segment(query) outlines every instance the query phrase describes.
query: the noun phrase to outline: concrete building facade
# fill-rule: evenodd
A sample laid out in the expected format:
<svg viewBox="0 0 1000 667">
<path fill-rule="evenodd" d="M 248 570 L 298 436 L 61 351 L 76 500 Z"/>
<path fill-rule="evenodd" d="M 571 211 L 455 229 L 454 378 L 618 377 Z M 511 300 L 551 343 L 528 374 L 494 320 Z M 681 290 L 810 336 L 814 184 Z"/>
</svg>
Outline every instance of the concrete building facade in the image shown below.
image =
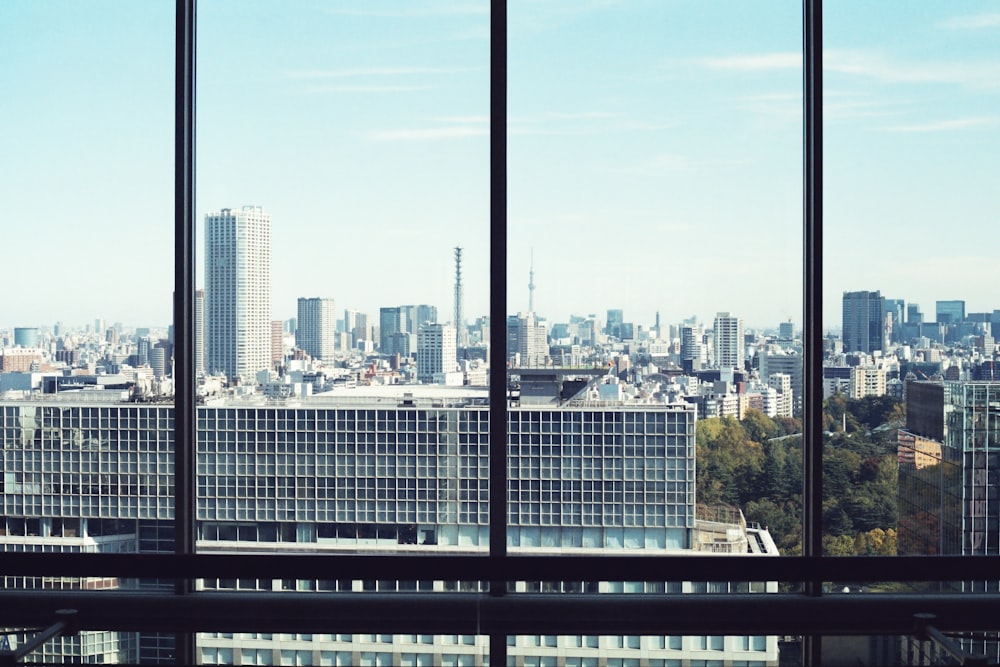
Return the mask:
<svg viewBox="0 0 1000 667">
<path fill-rule="evenodd" d="M 488 391 L 408 386 L 382 396 L 345 392 L 342 396 L 302 398 L 291 408 L 261 400 L 203 406 L 198 409 L 197 502 L 199 551 L 350 553 L 483 553 L 489 548 Z M 725 524 L 695 517 L 695 408 L 690 405 L 567 405 L 511 407 L 507 442 L 509 516 L 507 541 L 512 552 L 541 554 L 606 553 L 684 554 L 694 551 L 723 554 L 776 553 L 768 535 L 737 518 Z M 81 404 L 65 401 L 0 403 L 0 433 L 4 437 L 1 550 L 68 548 L 80 541 L 95 550 L 161 551 L 171 548 L 173 504 L 173 407 L 116 403 Z M 206 664 L 230 663 L 359 664 L 484 664 L 485 637 L 466 636 L 274 635 L 199 635 L 200 659 Z M 674 660 L 721 660 L 776 665 L 777 637 L 585 637 L 517 637 L 508 651 L 517 664 L 606 664 L 619 659 L 659 665 Z M 170 649 L 164 638 L 111 633 L 117 661 L 155 660 Z M 336 580 L 277 579 L 264 585 L 280 590 L 370 590 L 365 582 Z M 774 590 L 770 584 L 711 583 L 666 584 L 665 593 Z M 568 587 L 564 592 L 629 592 L 632 584 L 611 581 Z M 232 590 L 261 587 L 262 583 L 222 579 L 203 582 L 205 588 Z M 414 590 L 457 590 L 458 582 L 412 582 Z M 67 647 L 74 657 L 93 661 L 85 647 Z M 407 588 L 411 583 L 377 582 L 378 590 Z M 543 590 L 529 581 L 518 590 Z M 141 584 L 125 580 L 117 584 L 127 588 Z"/>
</svg>

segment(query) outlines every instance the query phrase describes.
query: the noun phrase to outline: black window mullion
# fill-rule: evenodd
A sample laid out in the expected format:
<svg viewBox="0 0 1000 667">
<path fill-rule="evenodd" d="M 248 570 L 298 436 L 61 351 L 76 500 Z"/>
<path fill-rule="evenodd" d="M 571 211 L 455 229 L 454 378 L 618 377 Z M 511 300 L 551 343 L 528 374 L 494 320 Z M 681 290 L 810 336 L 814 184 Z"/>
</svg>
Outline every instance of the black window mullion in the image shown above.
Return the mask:
<svg viewBox="0 0 1000 667">
<path fill-rule="evenodd" d="M 194 337 L 194 296 L 195 268 L 194 225 L 194 172 L 195 18 L 196 0 L 176 0 L 175 54 L 175 273 L 173 322 L 175 335 L 174 362 L 174 471 L 175 553 L 182 556 L 194 553 L 196 532 L 195 455 L 197 436 Z M 176 637 L 175 658 L 179 664 L 194 664 L 196 660 L 194 636 L 190 633 L 178 633 Z M 179 579 L 175 588 L 177 594 L 186 595 L 193 591 L 193 579 Z"/>
<path fill-rule="evenodd" d="M 502 572 L 507 554 L 507 385 L 506 358 L 507 260 L 507 11 L 506 0 L 491 0 L 490 91 L 490 355 L 489 492 L 490 572 Z M 490 634 L 490 665 L 507 665 L 506 635 Z M 507 583 L 499 579 L 490 582 L 490 595 L 495 596 L 504 595 Z"/>
<path fill-rule="evenodd" d="M 822 0 L 803 0 L 803 84 L 804 204 L 803 301 L 804 305 L 803 350 L 803 557 L 822 557 L 822 504 L 823 398 L 822 373 L 823 352 L 822 329 L 822 211 L 823 202 L 822 161 L 822 100 Z M 806 665 L 821 664 L 821 640 L 819 636 L 806 636 L 803 642 L 803 658 Z M 818 597 L 822 595 L 822 581 L 815 576 L 804 582 L 806 595 Z"/>
</svg>

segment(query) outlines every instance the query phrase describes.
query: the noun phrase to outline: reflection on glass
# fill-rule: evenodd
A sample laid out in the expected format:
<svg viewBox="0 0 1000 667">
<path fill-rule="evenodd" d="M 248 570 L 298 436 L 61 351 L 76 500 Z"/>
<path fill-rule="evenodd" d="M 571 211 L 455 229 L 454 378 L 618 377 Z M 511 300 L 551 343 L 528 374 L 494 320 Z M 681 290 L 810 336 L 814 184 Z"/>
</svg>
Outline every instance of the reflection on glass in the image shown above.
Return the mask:
<svg viewBox="0 0 1000 667">
<path fill-rule="evenodd" d="M 515 2 L 510 4 L 509 273 L 508 358 L 514 402 L 510 412 L 510 548 L 517 553 L 564 553 L 568 549 L 612 551 L 795 553 L 800 550 L 801 442 L 802 345 L 792 316 L 800 312 L 801 145 L 801 27 L 797 8 L 729 3 L 711 8 L 687 3 L 596 4 Z"/>
<path fill-rule="evenodd" d="M 995 16 L 986 2 L 959 2 L 933 7 L 891 1 L 875 7 L 850 1 L 830 7 L 825 19 L 825 298 L 829 345 L 824 371 L 828 430 L 824 466 L 824 549 L 833 555 L 950 555 L 999 553 L 995 537 L 1000 505 L 996 499 L 994 418 L 990 400 L 996 375 L 994 330 L 1000 312 L 987 285 L 994 268 L 995 225 L 985 224 L 995 207 L 988 183 L 996 179 L 995 153 L 998 147 L 995 72 L 999 56 Z M 996 590 L 996 583 L 955 584 L 964 590 Z M 891 18 L 894 26 L 891 39 L 874 27 Z"/>
</svg>

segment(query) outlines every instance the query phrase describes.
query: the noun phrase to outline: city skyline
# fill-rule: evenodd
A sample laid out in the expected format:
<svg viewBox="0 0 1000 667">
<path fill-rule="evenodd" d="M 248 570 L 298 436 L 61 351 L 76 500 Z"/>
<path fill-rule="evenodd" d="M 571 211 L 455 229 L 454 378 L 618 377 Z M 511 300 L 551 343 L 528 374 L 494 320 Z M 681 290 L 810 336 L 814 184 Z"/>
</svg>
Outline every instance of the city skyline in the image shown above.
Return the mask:
<svg viewBox="0 0 1000 667">
<path fill-rule="evenodd" d="M 715 5 L 604 2 L 510 3 L 509 313 L 526 310 L 533 248 L 536 310 L 551 321 L 617 307 L 634 323 L 711 317 L 716 308 L 736 312 L 753 328 L 801 318 L 801 15 L 786 3 Z M 261 204 L 274 215 L 274 318 L 293 317 L 298 296 L 326 293 L 347 307 L 374 315 L 382 304 L 431 303 L 448 313 L 452 290 L 451 247 L 464 247 L 465 313 L 486 314 L 488 291 L 488 2 L 349 3 L 303 7 L 295 14 L 276 2 L 206 3 L 199 10 L 198 217 L 224 206 Z M 31 289 L 5 290 L 0 316 L 8 326 L 86 321 L 96 315 L 141 326 L 169 324 L 172 287 L 173 9 L 169 3 L 106 7 L 51 3 L 5 3 L 0 9 L 0 59 L 11 96 L 4 108 L 17 132 L 4 137 L 0 187 L 10 221 L 11 245 L 21 248 L 6 264 Z M 939 277 L 978 276 L 962 287 L 970 312 L 990 309 L 991 248 L 999 241 L 992 184 L 996 178 L 998 22 L 982 1 L 919 6 L 846 2 L 827 8 L 826 18 L 826 322 L 836 328 L 842 292 L 873 288 L 931 311 L 934 301 L 954 298 L 956 289 Z"/>
</svg>

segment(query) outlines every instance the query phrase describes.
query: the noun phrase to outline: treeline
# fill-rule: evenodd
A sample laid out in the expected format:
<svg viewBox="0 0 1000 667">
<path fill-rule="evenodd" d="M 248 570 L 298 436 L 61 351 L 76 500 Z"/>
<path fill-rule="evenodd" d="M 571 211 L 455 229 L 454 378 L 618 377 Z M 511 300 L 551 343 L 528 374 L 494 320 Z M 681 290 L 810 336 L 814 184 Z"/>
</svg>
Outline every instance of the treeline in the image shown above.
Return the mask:
<svg viewBox="0 0 1000 667">
<path fill-rule="evenodd" d="M 823 510 L 824 552 L 830 555 L 894 555 L 896 551 L 897 467 L 895 449 L 895 430 L 903 416 L 901 403 L 888 397 L 872 397 L 855 401 L 836 396 L 825 403 Z M 772 419 L 757 410 L 749 410 L 742 421 L 730 417 L 699 420 L 697 428 L 697 496 L 699 504 L 739 507 L 749 522 L 756 522 L 767 527 L 783 555 L 801 554 L 802 470 L 802 441 L 800 420 L 786 418 Z"/>
</svg>

